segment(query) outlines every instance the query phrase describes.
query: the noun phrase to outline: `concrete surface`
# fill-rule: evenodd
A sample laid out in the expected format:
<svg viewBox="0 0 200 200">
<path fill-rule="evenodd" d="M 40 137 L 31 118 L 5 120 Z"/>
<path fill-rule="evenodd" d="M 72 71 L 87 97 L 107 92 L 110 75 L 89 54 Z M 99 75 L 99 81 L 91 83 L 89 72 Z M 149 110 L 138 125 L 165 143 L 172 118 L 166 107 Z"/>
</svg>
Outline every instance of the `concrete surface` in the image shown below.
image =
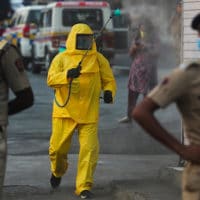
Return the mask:
<svg viewBox="0 0 200 200">
<path fill-rule="evenodd" d="M 99 137 L 99 139 L 101 145 L 100 152 L 103 154 L 167 154 L 171 152 L 153 139 L 137 124 L 133 121 L 132 123 L 124 124 L 118 123 L 118 120 L 126 115 L 127 105 L 127 86 L 128 72 L 129 68 L 125 66 L 114 66 L 113 68 L 117 83 L 117 92 L 114 104 L 110 105 L 106 104 L 101 100 L 100 105 Z M 48 153 L 49 139 L 51 132 L 51 115 L 52 109 L 53 91 L 48 88 L 46 84 L 46 75 L 43 74 L 39 75 L 28 74 L 35 94 L 35 102 L 34 106 L 16 115 L 10 116 L 8 130 L 8 155 L 39 155 Z M 156 113 L 158 118 L 162 123 L 173 135 L 179 139 L 181 138 L 181 124 L 180 117 L 175 105 L 172 105 L 167 108 Z M 74 134 L 72 144 L 70 149 L 70 153 L 77 153 L 79 149 L 77 134 Z M 158 68 L 159 80 L 169 72 L 169 68 Z M 138 102 L 144 97 L 141 95 Z"/>
<path fill-rule="evenodd" d="M 173 154 L 165 155 L 121 155 L 101 154 L 96 170 L 93 191 L 97 200 L 144 200 L 176 200 L 181 199 L 179 183 L 171 184 L 177 177 L 177 175 L 171 167 L 177 166 L 178 160 L 177 156 Z M 47 155 L 37 156 L 8 156 L 7 170 L 4 189 L 4 195 L 3 200 L 50 200 L 56 199 L 57 200 L 75 200 L 80 198 L 74 195 L 77 159 L 77 154 L 69 154 L 69 167 L 68 172 L 64 175 L 59 189 L 52 191 L 49 182 L 50 173 L 49 168 L 49 160 Z"/>
</svg>

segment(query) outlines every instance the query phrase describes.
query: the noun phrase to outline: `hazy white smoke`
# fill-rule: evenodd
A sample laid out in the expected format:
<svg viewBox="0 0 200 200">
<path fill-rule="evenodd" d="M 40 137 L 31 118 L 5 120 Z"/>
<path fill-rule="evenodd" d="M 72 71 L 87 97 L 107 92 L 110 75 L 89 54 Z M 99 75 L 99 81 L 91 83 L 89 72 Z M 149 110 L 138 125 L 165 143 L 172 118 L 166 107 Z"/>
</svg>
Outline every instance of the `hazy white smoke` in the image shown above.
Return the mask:
<svg viewBox="0 0 200 200">
<path fill-rule="evenodd" d="M 133 29 L 137 27 L 141 18 L 146 18 L 150 20 L 154 25 L 158 34 L 161 43 L 162 43 L 160 51 L 160 67 L 173 67 L 176 65 L 175 59 L 176 61 L 174 50 L 172 46 L 172 35 L 169 34 L 169 27 L 170 21 L 172 17 L 175 13 L 176 11 L 175 6 L 176 8 L 176 1 L 167 0 L 137 0 L 139 1 L 133 0 L 125 0 L 123 1 L 124 9 L 130 14 L 131 20 L 131 28 Z M 151 2 L 154 1 L 154 3 Z"/>
<path fill-rule="evenodd" d="M 124 5 L 124 9 L 130 14 L 131 19 L 133 28 L 137 26 L 139 22 L 139 18 L 140 19 L 143 17 L 150 19 L 152 21 L 158 32 L 161 37 L 160 38 L 162 42 L 169 42 L 171 41 L 170 36 L 168 33 L 168 29 L 170 20 L 172 15 L 175 13 L 175 9 L 167 9 L 165 5 L 162 4 L 162 1 L 157 0 L 158 3 L 152 4 L 147 1 L 146 0 L 147 3 L 144 2 L 146 1 L 141 1 L 135 4 L 134 5 L 134 1 L 129 0 L 125 0 L 124 2 L 123 0 Z M 170 5 L 169 4 L 168 8 L 174 8 L 174 2 L 168 1 Z"/>
</svg>

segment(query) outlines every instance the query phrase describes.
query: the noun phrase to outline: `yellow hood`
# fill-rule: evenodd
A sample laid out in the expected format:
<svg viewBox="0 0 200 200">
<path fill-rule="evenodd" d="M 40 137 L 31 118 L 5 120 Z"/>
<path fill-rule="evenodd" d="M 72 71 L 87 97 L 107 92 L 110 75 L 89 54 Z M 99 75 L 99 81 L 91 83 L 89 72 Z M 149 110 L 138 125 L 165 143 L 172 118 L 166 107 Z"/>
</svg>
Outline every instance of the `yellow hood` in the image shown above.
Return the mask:
<svg viewBox="0 0 200 200">
<path fill-rule="evenodd" d="M 90 27 L 86 24 L 80 23 L 73 25 L 66 41 L 66 49 L 67 49 L 66 53 L 69 54 L 83 54 L 87 51 L 85 50 L 77 50 L 76 47 L 76 42 L 77 34 L 93 34 L 93 32 Z M 95 39 L 94 41 L 93 39 L 92 48 L 88 51 L 87 55 L 93 54 L 97 52 L 96 47 Z"/>
</svg>

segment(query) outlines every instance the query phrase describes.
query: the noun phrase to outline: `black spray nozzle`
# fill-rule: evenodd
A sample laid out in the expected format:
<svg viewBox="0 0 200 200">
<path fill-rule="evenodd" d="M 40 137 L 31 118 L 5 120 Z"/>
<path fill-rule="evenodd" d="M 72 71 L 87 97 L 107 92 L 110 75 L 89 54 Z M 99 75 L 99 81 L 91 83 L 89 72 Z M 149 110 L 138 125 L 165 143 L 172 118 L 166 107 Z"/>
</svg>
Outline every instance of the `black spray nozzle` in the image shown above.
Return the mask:
<svg viewBox="0 0 200 200">
<path fill-rule="evenodd" d="M 112 16 L 120 16 L 121 14 L 121 10 L 120 9 L 116 9 L 112 12 Z"/>
</svg>

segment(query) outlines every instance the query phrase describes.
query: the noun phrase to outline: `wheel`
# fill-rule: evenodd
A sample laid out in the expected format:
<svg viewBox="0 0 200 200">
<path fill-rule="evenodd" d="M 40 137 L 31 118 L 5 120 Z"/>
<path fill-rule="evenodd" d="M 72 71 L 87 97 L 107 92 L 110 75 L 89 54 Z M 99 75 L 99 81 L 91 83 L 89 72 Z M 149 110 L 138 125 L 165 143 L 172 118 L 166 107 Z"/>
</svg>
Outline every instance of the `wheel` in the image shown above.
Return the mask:
<svg viewBox="0 0 200 200">
<path fill-rule="evenodd" d="M 51 62 L 57 53 L 52 53 L 47 50 L 46 49 L 45 58 L 45 62 L 44 69 L 48 71 L 48 70 L 50 66 Z"/>
<path fill-rule="evenodd" d="M 21 47 L 19 43 L 18 42 L 15 46 L 17 47 L 17 49 L 23 58 L 23 61 L 25 70 L 28 70 L 28 66 L 30 61 L 31 60 L 23 56 L 21 52 L 22 52 L 21 49 Z"/>
<path fill-rule="evenodd" d="M 36 62 L 35 63 L 36 59 L 34 55 L 34 46 L 32 46 L 32 52 L 31 50 L 32 54 L 32 73 L 35 74 L 39 74 L 41 72 L 42 68 L 42 66 Z"/>
<path fill-rule="evenodd" d="M 27 70 L 29 70 L 29 66 L 30 60 L 29 58 L 23 58 L 24 62 L 24 68 Z"/>
<path fill-rule="evenodd" d="M 32 73 L 35 74 L 39 74 L 41 71 L 41 65 L 37 64 L 33 61 L 32 64 Z"/>
</svg>

